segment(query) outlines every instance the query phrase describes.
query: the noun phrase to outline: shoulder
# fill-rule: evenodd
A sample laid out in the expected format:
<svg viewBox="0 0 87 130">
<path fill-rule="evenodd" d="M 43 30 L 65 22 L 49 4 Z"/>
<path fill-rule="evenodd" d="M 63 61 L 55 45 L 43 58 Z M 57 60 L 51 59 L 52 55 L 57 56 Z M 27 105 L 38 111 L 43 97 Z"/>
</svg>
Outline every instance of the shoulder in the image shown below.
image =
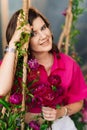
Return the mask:
<svg viewBox="0 0 87 130">
<path fill-rule="evenodd" d="M 63 64 L 67 67 L 65 68 L 74 68 L 75 69 L 80 68 L 80 67 L 76 60 L 75 60 L 70 56 L 66 54 L 62 53 L 59 53 L 60 57 L 60 60 L 65 63 Z"/>
<path fill-rule="evenodd" d="M 61 52 L 59 53 L 60 57 L 61 58 L 65 60 L 68 60 L 72 62 L 75 62 L 75 60 L 70 56 Z"/>
<path fill-rule="evenodd" d="M 63 53 L 59 53 L 61 61 L 62 59 L 64 63 L 65 62 L 66 64 L 66 62 L 69 63 L 74 64 L 72 63 L 78 64 L 72 57 L 68 55 Z"/>
</svg>

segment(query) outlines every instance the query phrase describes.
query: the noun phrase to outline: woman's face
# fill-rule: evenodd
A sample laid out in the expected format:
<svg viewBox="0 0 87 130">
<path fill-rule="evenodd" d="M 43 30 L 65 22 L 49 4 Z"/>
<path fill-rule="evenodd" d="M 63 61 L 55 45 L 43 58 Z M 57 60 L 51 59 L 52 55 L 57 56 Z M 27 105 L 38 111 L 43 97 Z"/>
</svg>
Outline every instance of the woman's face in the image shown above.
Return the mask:
<svg viewBox="0 0 87 130">
<path fill-rule="evenodd" d="M 32 36 L 30 40 L 30 45 L 32 52 L 36 53 L 41 52 L 39 53 L 43 52 L 47 52 L 51 50 L 52 48 L 52 36 L 51 32 L 47 26 L 46 25 L 44 21 L 39 17 L 37 17 L 33 22 L 32 26 L 33 30 L 32 28 L 33 32 L 32 30 Z"/>
</svg>

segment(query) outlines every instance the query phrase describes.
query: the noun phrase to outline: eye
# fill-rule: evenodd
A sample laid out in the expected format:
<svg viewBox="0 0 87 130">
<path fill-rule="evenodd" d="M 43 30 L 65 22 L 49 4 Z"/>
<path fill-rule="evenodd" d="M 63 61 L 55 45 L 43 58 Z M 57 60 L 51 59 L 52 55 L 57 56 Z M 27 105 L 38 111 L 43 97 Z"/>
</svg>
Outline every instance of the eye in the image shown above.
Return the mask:
<svg viewBox="0 0 87 130">
<path fill-rule="evenodd" d="M 46 24 L 44 24 L 41 29 L 41 30 L 45 30 L 47 28 Z"/>
<path fill-rule="evenodd" d="M 32 37 L 37 36 L 37 32 L 36 31 L 32 31 L 31 36 Z"/>
</svg>

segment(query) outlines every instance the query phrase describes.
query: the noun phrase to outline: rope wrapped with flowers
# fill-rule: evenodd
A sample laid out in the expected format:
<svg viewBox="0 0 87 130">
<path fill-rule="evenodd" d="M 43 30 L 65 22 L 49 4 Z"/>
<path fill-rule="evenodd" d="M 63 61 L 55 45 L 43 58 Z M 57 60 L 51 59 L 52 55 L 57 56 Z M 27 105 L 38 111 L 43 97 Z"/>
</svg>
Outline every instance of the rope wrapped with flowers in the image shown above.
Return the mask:
<svg viewBox="0 0 87 130">
<path fill-rule="evenodd" d="M 25 33 L 25 37 L 26 35 L 27 39 L 25 43 L 24 42 L 25 45 L 24 50 L 27 52 L 24 54 L 23 63 L 23 77 L 22 81 L 26 86 L 27 74 L 27 70 L 25 65 L 27 64 L 28 57 L 27 53 L 29 44 L 28 37 L 29 39 L 28 34 Z M 29 2 L 31 1 L 27 0 L 23 0 L 23 10 L 25 14 L 24 16 L 25 22 L 26 23 L 28 19 L 28 11 L 29 7 L 27 6 L 29 6 Z M 20 110 L 25 111 L 25 88 L 23 85 L 22 90 L 22 96 L 23 94 L 22 101 L 22 109 Z M 24 121 L 21 125 L 21 130 L 24 130 Z M 25 32 L 25 30 L 23 31 Z"/>
<path fill-rule="evenodd" d="M 73 0 L 69 0 L 68 8 L 66 9 L 64 15 L 66 16 L 65 23 L 64 27 L 59 39 L 58 44 L 58 48 L 61 50 L 64 45 L 64 51 L 67 55 L 69 51 L 69 47 L 70 35 L 71 28 L 73 16 L 72 9 L 73 4 Z"/>
<path fill-rule="evenodd" d="M 21 94 L 19 93 L 13 93 L 15 94 L 11 95 L 12 92 L 10 91 L 8 95 L 2 100 L 0 98 L 0 103 L 3 104 L 4 108 L 3 106 L 2 110 L 0 123 L 0 127 L 5 129 L 10 128 L 8 129 L 12 128 L 10 129 L 16 129 L 17 125 L 17 121 L 19 118 L 20 116 L 22 119 L 20 123 L 21 123 L 21 130 L 24 130 L 24 113 L 21 113 L 25 111 L 25 87 L 23 86 L 26 86 L 27 72 L 26 66 L 28 58 L 28 53 L 27 55 L 28 50 L 29 40 L 30 35 L 29 32 L 27 32 L 24 28 L 25 25 L 29 23 L 27 22 L 28 18 L 28 12 L 29 8 L 30 0 L 24 0 L 22 1 L 23 3 L 23 8 L 20 12 L 17 23 L 17 29 L 22 29 L 23 26 L 23 31 L 21 33 L 20 41 L 16 42 L 15 43 L 16 47 L 17 47 L 15 63 L 14 71 L 14 75 L 16 75 L 16 70 L 19 66 L 18 65 L 20 61 L 20 57 L 23 57 L 22 61 L 23 59 L 21 66 L 22 64 L 23 69 L 22 74 L 22 89 Z M 7 118 L 5 121 L 4 118 L 6 116 L 7 116 Z M 21 112 L 19 112 L 19 109 L 20 108 L 21 108 Z M 22 103 L 20 107 L 19 104 L 21 103 Z M 8 111 L 8 113 L 7 113 L 7 109 Z M 18 111 L 19 113 L 17 114 Z M 15 120 L 16 120 L 16 121 L 12 121 Z M 18 106 L 19 108 L 17 108 Z M 8 115 L 6 114 L 8 114 L 10 114 Z M 9 117 L 9 121 L 8 119 Z"/>
</svg>

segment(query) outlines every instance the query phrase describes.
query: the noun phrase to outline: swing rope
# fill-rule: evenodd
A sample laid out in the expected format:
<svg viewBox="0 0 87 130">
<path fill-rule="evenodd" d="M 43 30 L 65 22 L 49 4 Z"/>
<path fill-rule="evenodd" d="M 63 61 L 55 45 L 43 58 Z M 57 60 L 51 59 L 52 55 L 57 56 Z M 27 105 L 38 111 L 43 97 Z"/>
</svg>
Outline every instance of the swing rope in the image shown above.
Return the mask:
<svg viewBox="0 0 87 130">
<path fill-rule="evenodd" d="M 22 80 L 23 84 L 27 85 L 26 84 L 27 76 L 27 69 L 25 65 L 27 64 L 28 56 L 28 55 L 29 54 L 25 53 L 23 60 L 23 75 Z M 28 12 L 29 8 L 30 0 L 23 0 L 23 10 L 25 14 L 25 20 L 28 21 Z M 22 107 L 21 111 L 25 111 L 25 94 L 26 96 L 25 92 L 25 88 L 22 84 L 22 96 L 23 94 L 22 103 Z M 24 50 L 26 50 L 26 52 L 28 51 L 29 41 L 26 43 L 25 42 Z M 26 123 L 22 122 L 21 125 L 21 130 L 24 130 L 25 125 L 24 124 Z"/>
<path fill-rule="evenodd" d="M 65 24 L 62 32 L 59 39 L 58 43 L 58 47 L 61 52 L 62 47 L 63 43 L 65 48 L 65 53 L 68 54 L 69 50 L 69 44 L 70 38 L 70 34 L 72 23 L 73 16 L 72 12 L 73 0 L 69 0 L 69 2 L 68 7 L 66 11 L 66 15 Z"/>
</svg>

